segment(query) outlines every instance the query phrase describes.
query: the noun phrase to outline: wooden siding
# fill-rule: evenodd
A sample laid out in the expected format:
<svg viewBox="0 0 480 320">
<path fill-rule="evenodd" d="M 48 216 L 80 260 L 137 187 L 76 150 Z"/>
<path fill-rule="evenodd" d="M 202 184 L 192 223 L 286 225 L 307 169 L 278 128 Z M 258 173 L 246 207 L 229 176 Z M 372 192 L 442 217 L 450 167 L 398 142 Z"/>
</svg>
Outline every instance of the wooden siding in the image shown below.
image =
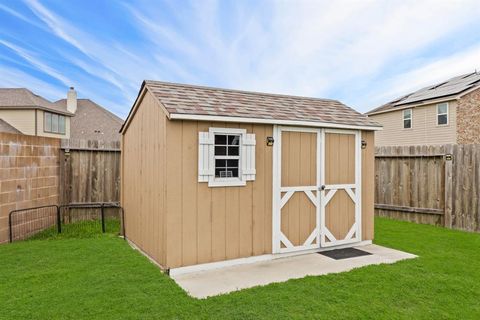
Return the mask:
<svg viewBox="0 0 480 320">
<path fill-rule="evenodd" d="M 351 134 L 325 133 L 325 184 L 351 184 L 355 183 L 355 139 L 354 130 Z"/>
<path fill-rule="evenodd" d="M 147 92 L 140 101 L 141 105 L 132 119 L 127 132 L 123 135 L 122 168 L 122 205 L 125 211 L 125 225 L 127 238 L 161 265 L 165 265 L 165 215 L 166 155 L 166 116 L 152 95 Z"/>
<path fill-rule="evenodd" d="M 457 101 L 449 101 L 449 125 L 437 126 L 437 104 L 432 104 L 413 108 L 412 121 L 412 128 L 406 129 L 403 128 L 403 110 L 394 111 L 371 116 L 369 117 L 383 125 L 383 130 L 376 131 L 375 136 L 375 140 L 376 146 L 397 146 L 414 145 L 435 144 L 456 143 L 456 113 Z"/>
<path fill-rule="evenodd" d="M 271 253 L 272 235 L 272 147 L 266 147 L 266 136 L 272 136 L 273 129 L 272 125 L 259 125 L 186 121 L 168 121 L 167 126 L 167 178 L 166 205 L 167 255 L 166 266 L 170 268 Z M 246 129 L 248 133 L 256 133 L 256 180 L 241 187 L 208 187 L 207 183 L 198 183 L 198 132 L 206 132 L 210 127 L 233 127 Z"/>
<path fill-rule="evenodd" d="M 122 204 L 125 210 L 126 234 L 128 239 L 165 268 L 170 268 L 272 253 L 272 180 L 273 148 L 265 146 L 266 136 L 273 136 L 273 126 L 261 124 L 240 124 L 215 122 L 168 120 L 163 108 L 147 90 L 139 100 L 139 105 L 122 137 Z M 256 179 L 241 187 L 208 187 L 207 183 L 198 183 L 198 132 L 206 132 L 211 127 L 230 127 L 243 128 L 256 135 Z M 362 152 L 362 170 L 365 178 L 362 184 L 363 240 L 373 239 L 373 164 L 374 132 L 363 132 L 362 137 L 369 144 Z M 313 140 L 309 133 L 298 134 L 297 138 L 294 133 L 291 153 L 294 161 L 308 161 L 308 165 L 288 167 L 299 171 L 298 181 L 284 181 L 288 185 L 302 184 L 315 185 L 315 178 L 312 174 L 315 169 L 316 155 Z M 352 173 L 349 160 L 345 163 L 349 169 L 339 172 L 339 181 L 350 181 Z M 348 151 L 350 142 L 339 140 L 338 145 Z M 314 219 L 309 210 L 305 210 L 309 223 L 314 226 Z M 295 201 L 309 201 L 300 192 Z M 303 238 L 298 231 L 298 243 Z M 310 154 L 304 157 L 304 151 Z"/>
<path fill-rule="evenodd" d="M 317 133 L 287 131 L 283 131 L 281 141 L 282 141 L 281 170 L 281 187 L 304 186 L 317 186 Z M 300 191 L 294 193 L 292 196 L 281 210 L 281 231 L 292 243 L 295 246 L 303 245 L 316 226 L 316 208 L 304 192 Z"/>
</svg>

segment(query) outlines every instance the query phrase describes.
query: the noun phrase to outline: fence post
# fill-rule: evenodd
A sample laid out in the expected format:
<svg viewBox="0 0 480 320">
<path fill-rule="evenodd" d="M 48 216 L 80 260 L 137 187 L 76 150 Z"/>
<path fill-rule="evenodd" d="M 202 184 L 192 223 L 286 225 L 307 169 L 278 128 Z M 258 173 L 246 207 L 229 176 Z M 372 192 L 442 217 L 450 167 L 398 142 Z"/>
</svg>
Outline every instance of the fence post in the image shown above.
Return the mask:
<svg viewBox="0 0 480 320">
<path fill-rule="evenodd" d="M 124 211 L 123 207 L 120 206 L 121 214 L 122 231 L 122 235 L 124 239 L 125 240 L 126 240 L 125 227 L 125 218 Z"/>
<path fill-rule="evenodd" d="M 101 217 L 102 229 L 102 233 L 105 233 L 106 229 L 105 231 L 105 223 L 104 208 L 104 203 L 102 203 L 101 206 Z"/>
<path fill-rule="evenodd" d="M 455 156 L 453 153 L 453 145 L 450 144 L 445 146 L 445 155 L 444 159 L 445 167 L 445 184 L 444 189 L 445 193 L 444 200 L 445 201 L 444 208 L 445 212 L 444 213 L 444 226 L 448 228 L 452 228 L 453 191 L 453 164 L 455 160 Z"/>
<path fill-rule="evenodd" d="M 13 239 L 12 222 L 12 212 L 10 212 L 9 215 L 9 242 L 12 243 Z"/>
<path fill-rule="evenodd" d="M 61 206 L 57 206 L 57 232 L 60 234 L 62 230 L 61 229 Z"/>
</svg>

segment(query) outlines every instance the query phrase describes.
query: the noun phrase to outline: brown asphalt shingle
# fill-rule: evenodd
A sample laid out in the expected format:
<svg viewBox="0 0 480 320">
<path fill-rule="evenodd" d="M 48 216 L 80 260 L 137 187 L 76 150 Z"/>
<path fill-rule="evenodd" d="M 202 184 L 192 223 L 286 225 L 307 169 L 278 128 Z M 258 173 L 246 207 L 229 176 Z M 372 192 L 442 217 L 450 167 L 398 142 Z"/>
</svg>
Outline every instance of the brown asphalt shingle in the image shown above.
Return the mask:
<svg viewBox="0 0 480 320">
<path fill-rule="evenodd" d="M 70 127 L 70 138 L 73 139 L 97 140 L 110 141 L 120 141 L 120 135 L 119 130 L 123 123 L 123 120 L 94 102 L 88 99 L 77 99 L 77 110 L 74 117 L 71 118 Z M 66 107 L 66 99 L 62 99 L 54 103 L 58 106 Z"/>
<path fill-rule="evenodd" d="M 7 109 L 11 108 L 18 109 L 40 109 L 57 113 L 63 114 L 69 116 L 73 116 L 73 114 L 67 111 L 65 107 L 59 106 L 33 93 L 29 90 L 25 88 L 0 88 L 0 109 Z"/>
<path fill-rule="evenodd" d="M 334 100 L 304 97 L 275 94 L 254 92 L 189 85 L 146 80 L 144 84 L 147 88 L 165 107 L 170 114 L 202 115 L 237 117 L 276 120 L 288 120 L 331 123 L 358 126 L 371 126 L 380 127 L 379 124 L 338 101 Z"/>
</svg>

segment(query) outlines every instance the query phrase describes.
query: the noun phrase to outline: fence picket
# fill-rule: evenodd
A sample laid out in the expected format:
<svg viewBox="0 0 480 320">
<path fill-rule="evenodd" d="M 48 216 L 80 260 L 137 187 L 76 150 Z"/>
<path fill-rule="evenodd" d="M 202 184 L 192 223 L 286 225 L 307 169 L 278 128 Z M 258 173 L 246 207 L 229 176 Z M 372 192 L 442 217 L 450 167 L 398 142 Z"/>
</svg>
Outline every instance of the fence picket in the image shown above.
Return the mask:
<svg viewBox="0 0 480 320">
<path fill-rule="evenodd" d="M 421 223 L 426 223 L 445 226 L 445 227 L 470 231 L 480 231 L 480 145 L 437 145 L 431 146 L 377 147 L 375 155 L 375 197 L 376 215 L 384 216 Z M 453 155 L 453 160 L 445 160 L 446 154 Z"/>
</svg>

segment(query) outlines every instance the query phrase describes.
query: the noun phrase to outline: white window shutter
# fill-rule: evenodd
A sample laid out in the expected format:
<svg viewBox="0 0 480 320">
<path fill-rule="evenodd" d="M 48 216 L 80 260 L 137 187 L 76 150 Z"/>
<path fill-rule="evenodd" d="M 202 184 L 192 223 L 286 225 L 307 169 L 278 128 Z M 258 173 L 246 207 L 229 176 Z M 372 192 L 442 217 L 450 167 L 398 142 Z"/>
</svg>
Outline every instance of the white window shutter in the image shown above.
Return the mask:
<svg viewBox="0 0 480 320">
<path fill-rule="evenodd" d="M 198 182 L 208 182 L 214 175 L 214 139 L 214 134 L 209 132 L 199 132 L 199 143 L 198 170 Z"/>
<path fill-rule="evenodd" d="M 241 156 L 243 181 L 254 181 L 256 173 L 255 166 L 255 147 L 256 143 L 255 138 L 255 134 L 251 134 L 247 133 L 248 134 L 244 134 L 242 145 L 242 152 Z"/>
</svg>

